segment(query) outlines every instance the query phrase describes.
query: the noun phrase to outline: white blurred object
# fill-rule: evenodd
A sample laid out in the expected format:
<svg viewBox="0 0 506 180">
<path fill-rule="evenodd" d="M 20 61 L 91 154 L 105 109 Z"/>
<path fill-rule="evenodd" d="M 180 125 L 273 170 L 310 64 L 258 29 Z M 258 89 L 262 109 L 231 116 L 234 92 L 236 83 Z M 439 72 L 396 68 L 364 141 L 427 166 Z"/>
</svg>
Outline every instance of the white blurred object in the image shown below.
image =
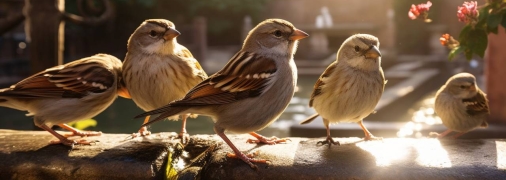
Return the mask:
<svg viewBox="0 0 506 180">
<path fill-rule="evenodd" d="M 473 60 L 470 60 L 469 64 L 471 68 L 477 68 L 479 66 L 479 62 L 475 59 L 471 59 Z"/>
<path fill-rule="evenodd" d="M 241 34 L 241 38 L 244 39 L 247 37 L 248 33 L 252 28 L 253 30 L 253 26 L 251 17 L 248 15 L 246 15 L 243 20 L 243 24 Z"/>
<path fill-rule="evenodd" d="M 316 20 L 315 24 L 316 28 L 320 29 L 324 27 L 324 21 L 322 15 L 318 15 L 316 18 Z"/>
<path fill-rule="evenodd" d="M 315 24 L 316 28 L 320 29 L 323 28 L 328 28 L 333 26 L 333 21 L 328 9 L 325 5 L 324 7 L 321 8 L 321 12 L 316 18 Z"/>
<path fill-rule="evenodd" d="M 321 8 L 321 15 L 323 19 L 324 23 L 324 26 L 327 27 L 332 27 L 333 23 L 333 21 L 328 9 L 326 6 L 325 6 Z"/>
</svg>

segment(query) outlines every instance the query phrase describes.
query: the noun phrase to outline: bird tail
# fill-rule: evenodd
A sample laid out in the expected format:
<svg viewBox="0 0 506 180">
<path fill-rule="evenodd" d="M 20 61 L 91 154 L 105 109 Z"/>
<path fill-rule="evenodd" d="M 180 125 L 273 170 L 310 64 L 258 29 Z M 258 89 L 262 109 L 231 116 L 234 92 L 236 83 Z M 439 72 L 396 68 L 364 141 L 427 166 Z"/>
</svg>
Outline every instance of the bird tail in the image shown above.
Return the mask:
<svg viewBox="0 0 506 180">
<path fill-rule="evenodd" d="M 147 126 L 155 122 L 162 120 L 166 118 L 177 114 L 189 108 L 187 107 L 175 107 L 170 104 L 168 105 L 167 105 L 157 109 L 143 113 L 139 115 L 135 116 L 135 118 L 139 118 L 148 116 L 153 115 L 160 114 L 159 116 L 152 120 L 142 125 L 141 127 Z"/>
<path fill-rule="evenodd" d="M 307 124 L 311 122 L 319 116 L 319 114 L 317 113 L 313 115 L 308 118 L 300 123 L 302 125 L 303 124 Z"/>
<path fill-rule="evenodd" d="M 6 100 L 8 99 L 3 99 L 2 96 L 2 94 L 8 90 L 10 89 L 8 88 L 3 88 L 5 89 L 0 89 L 0 103 L 8 101 Z"/>
</svg>

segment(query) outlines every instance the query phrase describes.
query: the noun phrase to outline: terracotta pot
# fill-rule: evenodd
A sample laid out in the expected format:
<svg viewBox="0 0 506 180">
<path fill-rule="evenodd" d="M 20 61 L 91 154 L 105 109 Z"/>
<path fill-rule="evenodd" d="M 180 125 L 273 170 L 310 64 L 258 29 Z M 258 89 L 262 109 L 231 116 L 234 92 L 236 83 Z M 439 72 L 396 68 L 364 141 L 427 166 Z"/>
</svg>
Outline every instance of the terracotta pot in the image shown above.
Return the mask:
<svg viewBox="0 0 506 180">
<path fill-rule="evenodd" d="M 490 122 L 499 123 L 506 123 L 506 33 L 504 27 L 499 27 L 498 34 L 489 33 L 488 38 L 488 44 L 487 49 L 485 55 L 486 64 L 485 65 L 485 75 L 486 91 L 489 102 L 491 114 L 489 118 Z"/>
</svg>

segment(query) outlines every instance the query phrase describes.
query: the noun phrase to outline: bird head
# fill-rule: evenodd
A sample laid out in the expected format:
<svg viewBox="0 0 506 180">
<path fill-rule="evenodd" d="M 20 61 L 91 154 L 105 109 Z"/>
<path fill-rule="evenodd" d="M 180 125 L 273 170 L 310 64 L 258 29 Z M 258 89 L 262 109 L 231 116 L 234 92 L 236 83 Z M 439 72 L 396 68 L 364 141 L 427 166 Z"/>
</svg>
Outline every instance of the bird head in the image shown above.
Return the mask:
<svg viewBox="0 0 506 180">
<path fill-rule="evenodd" d="M 279 55 L 288 56 L 292 56 L 296 52 L 297 44 L 298 40 L 305 38 L 309 36 L 308 34 L 294 27 L 293 24 L 285 20 L 279 19 L 268 19 L 258 24 L 258 25 L 250 31 L 243 45 L 243 50 L 250 52 L 254 52 L 260 50 L 265 53 L 277 56 Z"/>
<path fill-rule="evenodd" d="M 134 32 L 130 37 L 127 45 L 129 51 L 136 50 L 140 50 L 144 53 L 151 54 L 172 54 L 176 48 L 177 42 L 176 37 L 180 35 L 180 32 L 175 29 L 175 25 L 170 21 L 162 19 L 148 19 L 143 22 Z"/>
<path fill-rule="evenodd" d="M 337 55 L 337 59 L 339 63 L 345 63 L 355 68 L 363 70 L 377 70 L 380 68 L 381 58 L 381 54 L 379 50 L 379 46 L 380 44 L 378 38 L 374 36 L 366 34 L 357 34 L 352 36 L 345 40 L 338 51 Z"/>
<path fill-rule="evenodd" d="M 472 74 L 466 73 L 460 73 L 451 77 L 446 83 L 446 89 L 447 89 L 449 93 L 458 98 L 462 98 L 464 99 L 474 97 L 478 91 L 478 88 L 476 84 L 476 80 L 474 76 Z"/>
</svg>

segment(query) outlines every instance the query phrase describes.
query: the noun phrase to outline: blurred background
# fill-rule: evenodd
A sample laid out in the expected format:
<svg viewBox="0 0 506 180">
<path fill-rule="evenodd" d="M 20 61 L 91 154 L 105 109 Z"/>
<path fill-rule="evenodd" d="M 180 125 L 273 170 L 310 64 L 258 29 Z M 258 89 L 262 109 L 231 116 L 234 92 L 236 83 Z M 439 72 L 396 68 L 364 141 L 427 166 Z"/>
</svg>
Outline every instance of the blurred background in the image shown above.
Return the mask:
<svg viewBox="0 0 506 180">
<path fill-rule="evenodd" d="M 278 121 L 260 132 L 267 136 L 280 136 L 322 137 L 326 135 L 322 121 L 319 119 L 308 125 L 300 126 L 299 122 L 316 111 L 308 107 L 309 96 L 318 77 L 334 59 L 338 48 L 348 36 L 358 33 L 368 33 L 377 36 L 381 42 L 382 64 L 388 82 L 382 98 L 376 109 L 377 113 L 365 118 L 365 125 L 375 136 L 392 137 L 426 137 L 432 131 L 440 132 L 446 130 L 433 110 L 434 92 L 453 74 L 464 71 L 474 74 L 478 79 L 479 86 L 484 90 L 484 60 L 478 57 L 466 62 L 461 55 L 452 61 L 447 60 L 448 50 L 440 45 L 439 38 L 445 32 L 457 37 L 464 24 L 457 21 L 456 9 L 464 0 L 434 1 L 430 11 L 431 24 L 409 19 L 407 14 L 412 4 L 423 3 L 427 1 L 383 0 L 367 1 L 329 0 L 157 0 L 0 0 L 0 88 L 5 88 L 32 74 L 52 66 L 100 53 L 107 53 L 123 59 L 126 53 L 126 43 L 131 33 L 146 19 L 161 18 L 171 20 L 182 34 L 178 39 L 181 44 L 189 48 L 209 74 L 216 72 L 239 50 L 246 35 L 256 24 L 267 18 L 281 18 L 290 21 L 298 28 L 308 33 L 310 37 L 301 41 L 295 58 L 299 71 L 298 91 L 287 109 Z M 133 119 L 141 110 L 129 99 L 118 98 L 114 104 L 95 118 L 97 124 L 86 129 L 112 133 L 135 133 L 142 123 L 142 119 Z M 0 129 L 39 130 L 33 124 L 32 117 L 25 117 L 26 112 L 0 107 Z M 476 130 L 461 137 L 463 138 L 505 138 L 506 134 L 502 125 L 506 119 L 495 118 L 489 128 Z M 210 118 L 202 116 L 188 121 L 187 128 L 190 134 L 213 134 L 213 123 Z M 363 138 L 363 133 L 357 123 L 332 125 L 332 137 L 354 136 Z M 165 121 L 150 126 L 152 132 L 179 131 L 181 122 Z"/>
</svg>

